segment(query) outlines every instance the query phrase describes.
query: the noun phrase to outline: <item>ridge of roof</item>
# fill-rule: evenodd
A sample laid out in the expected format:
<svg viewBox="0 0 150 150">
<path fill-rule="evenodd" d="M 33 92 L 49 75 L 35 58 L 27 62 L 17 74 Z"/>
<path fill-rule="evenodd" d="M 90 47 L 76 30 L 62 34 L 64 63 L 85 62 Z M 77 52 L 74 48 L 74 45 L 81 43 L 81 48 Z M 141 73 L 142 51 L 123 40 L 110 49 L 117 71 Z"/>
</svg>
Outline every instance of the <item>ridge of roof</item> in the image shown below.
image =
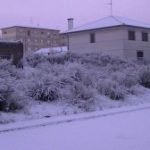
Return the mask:
<svg viewBox="0 0 150 150">
<path fill-rule="evenodd" d="M 58 29 L 54 29 L 46 27 L 34 26 L 18 25 L 11 25 L 13 26 L 4 27 L 0 28 L 2 30 L 3 29 L 16 28 L 25 28 L 38 29 L 49 30 L 56 31 L 60 31 Z"/>
<path fill-rule="evenodd" d="M 121 21 L 115 16 L 110 16 L 113 18 L 117 21 L 122 24 L 126 24 L 125 23 Z"/>
<path fill-rule="evenodd" d="M 143 22 L 128 18 L 119 16 L 107 16 L 109 17 L 105 17 L 101 19 L 99 19 L 97 20 L 83 25 L 76 27 L 71 30 L 67 30 L 67 31 L 63 33 L 68 33 L 77 32 L 89 30 L 99 29 L 103 28 L 112 27 L 124 25 L 138 27 L 146 28 L 150 29 L 150 24 L 146 23 L 143 23 Z"/>
</svg>

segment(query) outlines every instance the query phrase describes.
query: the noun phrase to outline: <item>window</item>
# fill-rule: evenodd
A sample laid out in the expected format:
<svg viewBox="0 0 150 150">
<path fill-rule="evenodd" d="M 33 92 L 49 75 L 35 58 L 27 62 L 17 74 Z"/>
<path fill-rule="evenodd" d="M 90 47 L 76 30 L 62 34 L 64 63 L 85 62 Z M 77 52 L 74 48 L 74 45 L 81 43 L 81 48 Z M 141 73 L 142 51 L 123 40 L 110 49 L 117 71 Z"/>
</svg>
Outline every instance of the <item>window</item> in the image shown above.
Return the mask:
<svg viewBox="0 0 150 150">
<path fill-rule="evenodd" d="M 91 33 L 90 36 L 90 43 L 95 43 L 95 33 Z"/>
<path fill-rule="evenodd" d="M 128 40 L 135 40 L 135 31 L 128 31 Z"/>
<path fill-rule="evenodd" d="M 142 32 L 142 41 L 148 41 L 148 33 L 144 32 Z"/>
<path fill-rule="evenodd" d="M 143 60 L 144 56 L 144 52 L 142 51 L 137 51 L 137 60 Z"/>
<path fill-rule="evenodd" d="M 42 35 L 45 33 L 42 31 L 41 34 Z"/>
</svg>

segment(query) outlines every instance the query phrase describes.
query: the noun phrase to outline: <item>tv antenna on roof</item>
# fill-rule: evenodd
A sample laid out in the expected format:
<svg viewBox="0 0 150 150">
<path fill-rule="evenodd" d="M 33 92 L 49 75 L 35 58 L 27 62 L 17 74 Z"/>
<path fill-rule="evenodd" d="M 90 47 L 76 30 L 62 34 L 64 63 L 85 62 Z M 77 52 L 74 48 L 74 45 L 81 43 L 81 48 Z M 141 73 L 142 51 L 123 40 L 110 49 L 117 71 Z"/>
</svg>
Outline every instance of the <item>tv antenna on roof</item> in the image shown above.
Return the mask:
<svg viewBox="0 0 150 150">
<path fill-rule="evenodd" d="M 107 4 L 110 5 L 110 15 L 113 16 L 113 0 L 110 0 L 110 3 Z"/>
<path fill-rule="evenodd" d="M 30 24 L 32 27 L 33 23 L 33 19 L 31 15 L 30 17 Z"/>
</svg>

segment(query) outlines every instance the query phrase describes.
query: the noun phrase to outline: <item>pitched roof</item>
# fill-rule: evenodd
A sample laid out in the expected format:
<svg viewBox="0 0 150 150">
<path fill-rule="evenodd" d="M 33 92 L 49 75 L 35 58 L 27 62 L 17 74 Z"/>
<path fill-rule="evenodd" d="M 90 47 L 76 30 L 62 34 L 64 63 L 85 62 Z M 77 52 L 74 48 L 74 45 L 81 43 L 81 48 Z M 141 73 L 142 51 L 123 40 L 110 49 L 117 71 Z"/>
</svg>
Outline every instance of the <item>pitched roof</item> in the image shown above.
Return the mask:
<svg viewBox="0 0 150 150">
<path fill-rule="evenodd" d="M 76 28 L 74 28 L 71 30 L 66 31 L 65 33 L 69 33 L 83 31 L 97 29 L 105 28 L 109 27 L 122 26 L 120 25 L 132 26 L 136 27 L 149 28 L 150 30 L 150 24 L 145 23 L 131 19 L 123 17 L 117 16 L 108 16 L 110 17 L 106 17 L 96 21 L 83 25 Z"/>
<path fill-rule="evenodd" d="M 56 29 L 52 29 L 48 27 L 43 27 L 39 26 L 35 27 L 37 26 L 25 26 L 19 25 L 21 26 L 17 25 L 13 25 L 15 26 L 4 27 L 0 28 L 1 30 L 5 29 L 14 28 L 22 28 L 35 29 L 47 30 L 58 31 L 60 31 Z"/>
</svg>

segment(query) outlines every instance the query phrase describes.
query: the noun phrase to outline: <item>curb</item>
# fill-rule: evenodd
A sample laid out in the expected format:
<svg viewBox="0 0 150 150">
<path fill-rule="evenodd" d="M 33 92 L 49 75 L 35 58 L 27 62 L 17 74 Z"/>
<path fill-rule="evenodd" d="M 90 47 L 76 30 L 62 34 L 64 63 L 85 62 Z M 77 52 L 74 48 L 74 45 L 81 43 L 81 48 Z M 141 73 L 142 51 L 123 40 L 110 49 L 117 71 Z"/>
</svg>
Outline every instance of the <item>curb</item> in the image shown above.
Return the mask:
<svg viewBox="0 0 150 150">
<path fill-rule="evenodd" d="M 136 106 L 132 106 L 112 109 L 102 111 L 98 111 L 89 113 L 78 114 L 74 115 L 62 116 L 43 119 L 39 119 L 27 121 L 25 121 L 14 123 L 2 125 L 0 125 L 0 134 L 6 133 L 9 132 L 19 131 L 21 130 L 37 128 L 42 127 L 56 125 L 67 123 L 75 122 L 77 121 L 81 121 L 98 118 L 103 117 L 118 115 L 120 115 L 124 113 L 129 113 L 142 110 L 150 109 L 150 104 L 142 104 L 144 105 Z"/>
</svg>

